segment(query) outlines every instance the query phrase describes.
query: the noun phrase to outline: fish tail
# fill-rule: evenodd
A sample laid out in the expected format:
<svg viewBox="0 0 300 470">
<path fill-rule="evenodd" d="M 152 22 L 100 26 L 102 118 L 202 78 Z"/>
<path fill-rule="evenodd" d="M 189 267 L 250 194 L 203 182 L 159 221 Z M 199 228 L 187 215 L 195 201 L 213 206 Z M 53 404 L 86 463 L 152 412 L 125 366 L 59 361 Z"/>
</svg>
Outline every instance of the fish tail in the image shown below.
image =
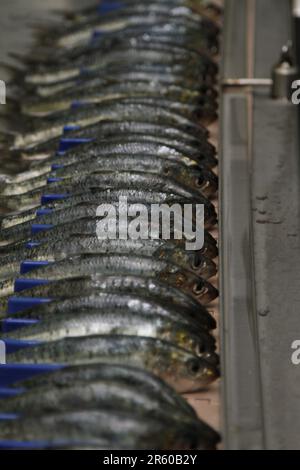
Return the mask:
<svg viewBox="0 0 300 470">
<path fill-rule="evenodd" d="M 0 107 L 0 116 L 7 116 L 15 114 L 13 113 L 18 113 L 20 112 L 20 108 L 17 102 L 13 99 L 9 98 L 10 99 L 7 99 L 6 105 Z"/>
<path fill-rule="evenodd" d="M 3 150 L 8 152 L 8 149 L 14 144 L 15 138 L 17 134 L 16 132 L 8 130 L 2 130 L 0 133 L 0 142 L 1 158 L 2 161 L 3 157 Z"/>
<path fill-rule="evenodd" d="M 0 67 L 4 72 L 8 72 L 10 75 L 15 76 L 19 76 L 20 74 L 24 74 L 25 70 L 24 68 L 11 64 L 1 61 L 0 62 Z"/>
<path fill-rule="evenodd" d="M 8 56 L 13 59 L 20 63 L 24 66 L 27 66 L 30 61 L 25 55 L 19 54 L 13 51 L 8 53 Z"/>
</svg>

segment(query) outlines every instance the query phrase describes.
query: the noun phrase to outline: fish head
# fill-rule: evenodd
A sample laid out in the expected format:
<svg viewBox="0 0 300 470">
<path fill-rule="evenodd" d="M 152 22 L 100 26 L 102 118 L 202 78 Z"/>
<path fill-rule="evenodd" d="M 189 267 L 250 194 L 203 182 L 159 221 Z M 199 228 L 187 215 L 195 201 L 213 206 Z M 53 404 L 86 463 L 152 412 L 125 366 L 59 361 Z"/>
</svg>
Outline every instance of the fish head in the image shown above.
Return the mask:
<svg viewBox="0 0 300 470">
<path fill-rule="evenodd" d="M 218 290 L 211 284 L 199 278 L 194 284 L 192 287 L 192 294 L 199 302 L 203 304 L 207 304 L 211 302 L 217 298 L 218 296 Z"/>
<path fill-rule="evenodd" d="M 219 364 L 219 356 L 215 353 L 216 347 L 216 341 L 214 337 L 210 334 L 206 332 L 195 331 L 191 328 L 182 328 L 178 327 L 176 331 L 176 336 L 177 344 L 182 348 L 186 350 L 191 351 L 198 357 L 200 357 L 215 365 Z"/>
<path fill-rule="evenodd" d="M 213 260 L 209 258 L 202 255 L 200 251 L 197 251 L 189 253 L 190 262 L 192 270 L 199 276 L 205 278 L 203 279 L 208 279 L 216 275 L 217 271 L 216 265 Z"/>
<path fill-rule="evenodd" d="M 209 385 L 219 377 L 219 371 L 218 366 L 211 363 L 206 360 L 195 355 L 183 349 L 178 348 L 170 352 L 168 359 L 168 371 L 165 371 L 164 378 L 168 383 L 181 393 L 190 393 L 205 389 Z"/>
</svg>

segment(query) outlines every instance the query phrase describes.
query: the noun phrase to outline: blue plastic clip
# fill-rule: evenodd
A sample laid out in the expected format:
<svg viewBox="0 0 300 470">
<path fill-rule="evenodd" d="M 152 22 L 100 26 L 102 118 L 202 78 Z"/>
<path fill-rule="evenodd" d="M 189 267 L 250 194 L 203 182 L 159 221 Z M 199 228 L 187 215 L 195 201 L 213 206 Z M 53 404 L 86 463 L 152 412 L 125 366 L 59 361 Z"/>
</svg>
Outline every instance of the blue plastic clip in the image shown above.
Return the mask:
<svg viewBox="0 0 300 470">
<path fill-rule="evenodd" d="M 42 450 L 48 447 L 49 443 L 46 441 L 22 441 L 4 440 L 0 440 L 0 450 L 35 450 L 39 449 Z"/>
<path fill-rule="evenodd" d="M 46 205 L 52 202 L 54 202 L 58 200 L 62 200 L 67 198 L 71 195 L 67 194 L 45 194 L 47 195 L 43 195 L 41 199 L 41 205 Z"/>
<path fill-rule="evenodd" d="M 20 278 L 15 280 L 14 286 L 14 290 L 16 293 L 19 292 L 29 289 L 31 289 L 37 286 L 46 285 L 50 283 L 51 282 L 45 279 L 34 279 Z"/>
<path fill-rule="evenodd" d="M 51 209 L 40 209 L 36 211 L 36 217 L 48 215 L 52 213 L 54 211 Z"/>
<path fill-rule="evenodd" d="M 10 339 L 2 339 L 2 340 L 5 344 L 6 348 L 6 352 L 7 354 L 11 354 L 20 350 L 21 349 L 29 348 L 42 344 L 42 342 L 38 341 L 29 341 Z"/>
<path fill-rule="evenodd" d="M 120 9 L 125 6 L 120 2 L 115 1 L 110 1 L 112 2 L 104 2 L 100 4 L 97 8 L 99 14 L 104 14 Z"/>
<path fill-rule="evenodd" d="M 25 389 L 23 388 L 13 388 L 1 387 L 0 390 L 0 400 L 19 395 L 25 392 Z"/>
<path fill-rule="evenodd" d="M 8 318 L 6 319 L 1 321 L 1 329 L 2 333 L 8 333 L 24 327 L 33 325 L 38 323 L 40 321 L 36 319 L 18 319 Z"/>
<path fill-rule="evenodd" d="M 42 231 L 44 231 L 52 229 L 55 226 L 51 224 L 32 224 L 31 228 L 31 232 L 33 235 L 38 233 Z"/>
<path fill-rule="evenodd" d="M 71 104 L 71 109 L 75 109 L 80 108 L 87 105 L 87 103 L 83 101 L 78 100 L 74 100 Z"/>
<path fill-rule="evenodd" d="M 96 41 L 101 38 L 101 37 L 105 35 L 104 31 L 96 30 L 92 32 L 91 39 L 91 43 L 95 42 Z M 81 76 L 82 75 L 89 72 L 86 69 L 82 68 L 80 72 Z"/>
<path fill-rule="evenodd" d="M 39 261 L 25 260 L 27 261 L 23 261 L 20 265 L 20 274 L 25 274 L 40 267 L 48 265 L 52 263 L 48 261 Z"/>
<path fill-rule="evenodd" d="M 0 421 L 15 420 L 19 418 L 20 416 L 20 415 L 12 413 L 0 413 Z"/>
<path fill-rule="evenodd" d="M 47 373 L 59 370 L 66 366 L 62 364 L 6 364 L 4 365 L 0 365 L 0 387 L 7 387 L 11 385 L 16 382 L 28 379 L 40 374 Z"/>
<path fill-rule="evenodd" d="M 51 170 L 54 171 L 61 169 L 65 167 L 65 165 L 61 164 L 54 164 L 51 166 Z"/>
<path fill-rule="evenodd" d="M 41 243 L 39 242 L 29 241 L 31 242 L 27 242 L 25 245 L 25 248 L 28 249 L 32 249 L 37 247 L 41 245 Z"/>
<path fill-rule="evenodd" d="M 92 142 L 92 141 L 96 139 L 88 138 L 69 138 L 71 139 L 65 138 L 60 139 L 59 152 L 63 151 L 64 152 L 77 146 L 83 144 Z M 53 172 L 56 168 L 53 168 L 54 164 L 52 167 Z"/>
<path fill-rule="evenodd" d="M 14 314 L 27 309 L 47 303 L 51 302 L 52 298 L 32 297 L 15 297 L 13 296 L 8 299 L 8 303 L 7 312 L 9 314 Z"/>
<path fill-rule="evenodd" d="M 80 130 L 81 128 L 81 126 L 77 125 L 65 125 L 63 129 L 63 133 L 66 133 L 72 131 Z"/>
<path fill-rule="evenodd" d="M 50 176 L 47 180 L 47 184 L 50 184 L 59 182 L 63 181 L 63 178 L 51 177 Z"/>
</svg>

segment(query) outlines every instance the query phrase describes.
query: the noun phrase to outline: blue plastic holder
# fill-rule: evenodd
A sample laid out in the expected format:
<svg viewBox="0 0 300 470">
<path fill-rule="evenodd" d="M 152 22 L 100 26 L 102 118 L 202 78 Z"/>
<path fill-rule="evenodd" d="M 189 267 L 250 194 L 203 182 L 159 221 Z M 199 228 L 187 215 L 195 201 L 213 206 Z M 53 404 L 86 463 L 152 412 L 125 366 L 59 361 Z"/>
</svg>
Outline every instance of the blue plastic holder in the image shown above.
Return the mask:
<svg viewBox="0 0 300 470">
<path fill-rule="evenodd" d="M 23 393 L 27 390 L 23 388 L 15 388 L 1 387 L 0 390 L 0 400 L 12 397 L 14 397 Z"/>
<path fill-rule="evenodd" d="M 51 177 L 50 176 L 47 180 L 47 184 L 50 184 L 59 182 L 63 181 L 63 178 Z"/>
<path fill-rule="evenodd" d="M 64 156 L 66 152 L 64 151 L 59 151 L 59 149 L 56 153 L 56 156 L 63 157 Z"/>
<path fill-rule="evenodd" d="M 29 241 L 31 242 L 27 242 L 25 245 L 25 248 L 30 249 L 36 248 L 37 247 L 41 245 L 41 243 L 39 242 Z"/>
<path fill-rule="evenodd" d="M 35 319 L 18 319 L 8 318 L 1 321 L 1 329 L 2 333 L 9 333 L 18 329 L 21 328 L 33 325 L 39 323 L 39 320 Z"/>
<path fill-rule="evenodd" d="M 49 298 L 35 297 L 17 297 L 13 296 L 8 299 L 7 313 L 10 314 L 15 314 L 27 309 L 35 307 L 51 302 L 53 299 Z"/>
<path fill-rule="evenodd" d="M 96 41 L 105 35 L 105 32 L 98 30 L 94 30 L 91 36 L 91 43 L 95 42 Z M 89 72 L 86 69 L 82 68 L 80 72 L 81 76 Z"/>
<path fill-rule="evenodd" d="M 52 224 L 32 224 L 31 229 L 31 234 L 33 235 L 39 233 L 39 232 L 49 230 L 53 228 L 55 226 Z"/>
<path fill-rule="evenodd" d="M 48 444 L 44 441 L 30 441 L 26 442 L 24 441 L 0 440 L 0 450 L 29 450 L 44 449 L 47 445 Z"/>
<path fill-rule="evenodd" d="M 54 171 L 59 170 L 65 167 L 65 165 L 61 164 L 54 164 L 51 166 L 51 170 Z"/>
<path fill-rule="evenodd" d="M 71 195 L 67 194 L 45 194 L 47 195 L 43 195 L 41 199 L 41 205 L 46 205 L 52 202 L 54 202 L 58 200 L 62 200 L 67 198 Z"/>
<path fill-rule="evenodd" d="M 60 152 L 65 152 L 79 145 L 80 145 L 94 141 L 96 139 L 88 138 L 63 138 L 60 140 L 59 151 Z M 60 168 L 53 168 L 56 166 L 54 165 L 53 164 L 52 169 L 54 171 Z M 60 166 L 63 167 L 63 166 L 64 165 Z"/>
<path fill-rule="evenodd" d="M 109 2 L 104 2 L 100 4 L 97 8 L 99 14 L 104 14 L 120 9 L 124 7 L 124 5 L 120 2 L 114 1 L 116 2 L 113 1 Z"/>
<path fill-rule="evenodd" d="M 89 103 L 87 103 L 83 101 L 78 100 L 74 100 L 71 104 L 71 109 L 75 109 L 83 107 L 87 105 Z"/>
<path fill-rule="evenodd" d="M 38 217 L 48 215 L 52 213 L 54 211 L 51 209 L 47 209 L 48 208 L 44 209 L 38 209 L 36 212 L 36 217 Z"/>
<path fill-rule="evenodd" d="M 37 286 L 46 285 L 50 283 L 51 282 L 45 279 L 32 279 L 20 278 L 15 280 L 14 289 L 15 292 L 21 292 L 25 290 L 31 289 Z"/>
<path fill-rule="evenodd" d="M 65 125 L 63 129 L 63 133 L 67 133 L 71 131 L 81 130 L 81 126 L 77 125 Z"/>
<path fill-rule="evenodd" d="M 38 375 L 55 371 L 62 369 L 67 366 L 63 364 L 6 364 L 4 365 L 0 365 L 0 387 L 8 387 L 17 382 L 32 378 Z"/>
<path fill-rule="evenodd" d="M 81 442 L 72 440 L 65 441 L 57 440 L 51 442 L 43 440 L 22 441 L 12 440 L 0 440 L 0 450 L 46 450 L 50 448 L 57 448 L 61 447 L 61 448 L 73 446 L 80 446 Z"/>
<path fill-rule="evenodd" d="M 20 416 L 20 415 L 13 413 L 0 413 L 0 421 L 15 420 L 19 418 Z"/>
<path fill-rule="evenodd" d="M 20 265 L 20 274 L 25 274 L 40 267 L 47 266 L 52 263 L 49 261 L 40 261 L 24 260 Z"/>
<path fill-rule="evenodd" d="M 37 341 L 27 341 L 23 340 L 7 339 L 2 340 L 5 344 L 6 348 L 6 352 L 7 354 L 11 354 L 16 352 L 22 349 L 34 347 L 44 343 Z"/>
</svg>

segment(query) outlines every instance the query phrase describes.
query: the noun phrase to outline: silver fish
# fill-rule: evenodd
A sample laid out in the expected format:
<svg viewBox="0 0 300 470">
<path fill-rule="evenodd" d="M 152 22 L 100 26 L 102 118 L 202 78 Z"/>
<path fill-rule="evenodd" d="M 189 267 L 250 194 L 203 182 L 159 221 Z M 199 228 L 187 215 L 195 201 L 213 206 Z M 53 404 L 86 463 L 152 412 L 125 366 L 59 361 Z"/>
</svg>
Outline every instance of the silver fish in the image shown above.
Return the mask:
<svg viewBox="0 0 300 470">
<path fill-rule="evenodd" d="M 124 307 L 121 311 L 110 309 L 89 310 L 82 312 L 60 312 L 59 315 L 46 314 L 42 316 L 42 321 L 37 324 L 20 328 L 15 331 L 8 333 L 2 335 L 2 340 L 14 339 L 24 341 L 43 342 L 47 343 L 59 340 L 68 337 L 83 337 L 91 335 L 120 335 L 137 336 L 161 339 L 169 342 L 211 362 L 218 363 L 218 359 L 215 353 L 216 346 L 214 338 L 207 332 L 195 327 L 169 319 L 151 312 L 147 315 L 142 311 L 138 313 Z"/>
<path fill-rule="evenodd" d="M 167 342 L 151 338 L 111 335 L 102 336 L 98 335 L 79 338 L 67 338 L 49 343 L 41 344 L 28 349 L 22 349 L 14 353 L 7 355 L 7 364 L 26 364 L 47 363 L 70 364 L 81 364 L 97 362 L 103 362 L 115 364 L 126 364 L 144 368 L 166 381 L 170 385 L 174 387 L 177 392 L 182 393 L 194 392 L 203 389 L 215 380 L 219 376 L 218 369 L 209 362 Z"/>
</svg>

